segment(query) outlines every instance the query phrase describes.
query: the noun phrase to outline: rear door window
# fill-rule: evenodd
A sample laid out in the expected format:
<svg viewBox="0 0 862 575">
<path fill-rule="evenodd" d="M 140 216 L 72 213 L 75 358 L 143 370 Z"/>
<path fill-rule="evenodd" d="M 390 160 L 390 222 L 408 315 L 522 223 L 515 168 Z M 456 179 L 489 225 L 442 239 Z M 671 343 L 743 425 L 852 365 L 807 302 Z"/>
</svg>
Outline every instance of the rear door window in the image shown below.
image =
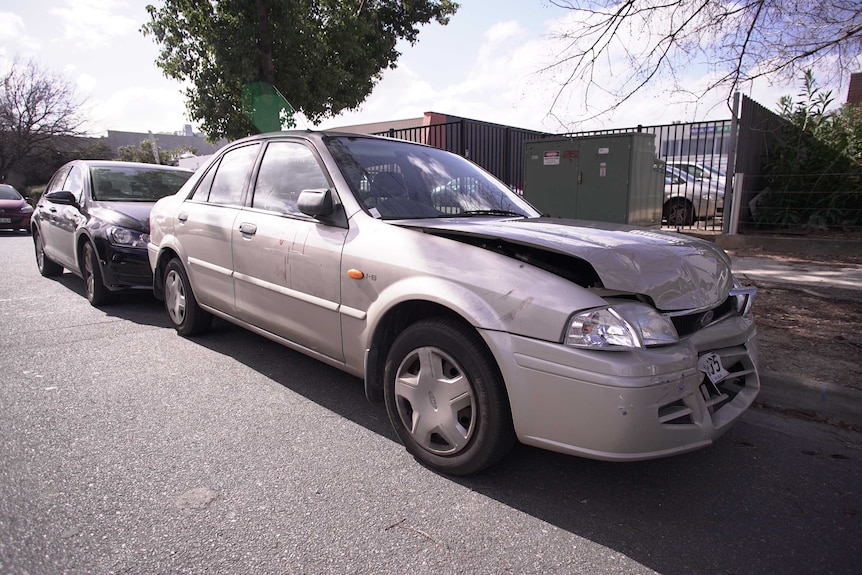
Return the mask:
<svg viewBox="0 0 862 575">
<path fill-rule="evenodd" d="M 244 190 L 259 150 L 260 144 L 253 144 L 233 149 L 225 153 L 216 167 L 202 179 L 192 199 L 222 205 L 241 206 Z"/>
</svg>

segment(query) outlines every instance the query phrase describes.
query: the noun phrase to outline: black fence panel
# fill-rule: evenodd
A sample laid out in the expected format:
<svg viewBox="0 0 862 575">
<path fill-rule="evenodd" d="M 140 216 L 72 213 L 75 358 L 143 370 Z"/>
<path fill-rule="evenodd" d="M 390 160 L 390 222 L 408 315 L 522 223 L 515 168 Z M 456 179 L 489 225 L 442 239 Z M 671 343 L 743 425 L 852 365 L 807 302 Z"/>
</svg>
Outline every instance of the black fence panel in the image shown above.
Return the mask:
<svg viewBox="0 0 862 575">
<path fill-rule="evenodd" d="M 645 132 L 656 134 L 656 156 L 666 161 L 668 168 L 668 178 L 665 195 L 668 201 L 677 196 L 686 197 L 696 206 L 705 206 L 692 224 L 678 227 L 691 227 L 721 232 L 723 208 L 722 198 L 730 181 L 723 172 L 728 164 L 728 157 L 732 150 L 730 143 L 732 121 L 727 120 L 686 124 L 674 124 L 556 134 L 527 130 L 470 120 L 460 120 L 449 123 L 388 131 L 376 134 L 422 143 L 450 151 L 466 157 L 490 172 L 519 193 L 523 191 L 525 142 L 537 139 Z"/>
<path fill-rule="evenodd" d="M 550 134 L 465 119 L 454 122 L 380 132 L 375 134 L 426 144 L 455 153 L 469 159 L 490 172 L 514 190 L 522 190 L 523 182 L 523 165 L 524 141 L 552 136 Z"/>
</svg>

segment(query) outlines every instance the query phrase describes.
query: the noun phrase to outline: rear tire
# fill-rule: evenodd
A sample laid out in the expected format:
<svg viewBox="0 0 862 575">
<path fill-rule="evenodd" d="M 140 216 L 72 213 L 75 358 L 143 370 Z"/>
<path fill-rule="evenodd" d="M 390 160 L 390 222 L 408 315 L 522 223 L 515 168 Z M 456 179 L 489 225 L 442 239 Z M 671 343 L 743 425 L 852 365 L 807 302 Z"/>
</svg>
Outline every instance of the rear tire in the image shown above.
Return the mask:
<svg viewBox="0 0 862 575">
<path fill-rule="evenodd" d="M 408 451 L 423 464 L 439 472 L 455 475 L 465 475 L 478 472 L 494 464 L 508 453 L 515 441 L 515 437 L 508 399 L 498 366 L 474 329 L 468 325 L 443 318 L 432 318 L 415 323 L 404 330 L 395 340 L 387 357 L 384 374 L 384 388 L 386 407 L 393 427 Z"/>
<path fill-rule="evenodd" d="M 669 226 L 689 226 L 693 224 L 695 220 L 695 216 L 693 206 L 688 200 L 681 198 L 672 198 L 666 202 L 664 209 L 666 219 Z"/>
<path fill-rule="evenodd" d="M 189 336 L 205 332 L 210 327 L 212 320 L 212 315 L 199 307 L 192 291 L 188 277 L 179 259 L 173 257 L 166 266 L 164 274 L 164 300 L 170 321 L 179 335 Z"/>
<path fill-rule="evenodd" d="M 63 272 L 64 268 L 49 258 L 44 251 L 44 243 L 38 230 L 34 229 L 32 237 L 33 237 L 36 259 L 37 266 L 42 276 L 47 277 L 55 277 L 60 276 Z"/>
</svg>

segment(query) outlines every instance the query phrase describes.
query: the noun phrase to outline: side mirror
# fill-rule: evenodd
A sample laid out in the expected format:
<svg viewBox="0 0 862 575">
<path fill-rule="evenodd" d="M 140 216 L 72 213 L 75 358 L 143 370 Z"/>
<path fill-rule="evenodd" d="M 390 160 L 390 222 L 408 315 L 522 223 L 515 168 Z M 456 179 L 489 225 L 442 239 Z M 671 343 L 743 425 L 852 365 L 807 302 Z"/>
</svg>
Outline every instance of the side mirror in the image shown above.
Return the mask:
<svg viewBox="0 0 862 575">
<path fill-rule="evenodd" d="M 326 217 L 333 213 L 334 207 L 332 197 L 332 191 L 329 189 L 307 189 L 301 191 L 298 200 L 298 209 L 304 214 L 313 217 Z"/>
<path fill-rule="evenodd" d="M 53 203 L 64 205 L 77 205 L 77 201 L 76 198 L 72 192 L 63 190 L 59 191 L 54 191 L 45 195 L 45 199 Z"/>
</svg>

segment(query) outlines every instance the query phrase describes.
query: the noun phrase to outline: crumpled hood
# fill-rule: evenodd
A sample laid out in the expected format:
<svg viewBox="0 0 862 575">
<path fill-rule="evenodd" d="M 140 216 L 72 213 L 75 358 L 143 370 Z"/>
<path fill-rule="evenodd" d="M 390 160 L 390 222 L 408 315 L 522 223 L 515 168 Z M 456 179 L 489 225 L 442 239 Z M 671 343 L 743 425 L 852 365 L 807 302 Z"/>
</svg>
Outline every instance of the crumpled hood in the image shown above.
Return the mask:
<svg viewBox="0 0 862 575">
<path fill-rule="evenodd" d="M 89 211 L 91 216 L 97 218 L 103 222 L 120 226 L 148 233 L 149 229 L 149 215 L 156 202 L 120 202 L 113 201 L 109 202 L 93 202 Z"/>
<path fill-rule="evenodd" d="M 711 308 L 725 300 L 732 283 L 729 257 L 712 243 L 670 232 L 663 232 L 628 226 L 585 221 L 545 218 L 507 220 L 463 219 L 417 220 L 398 223 L 407 227 L 487 238 L 494 238 L 577 257 L 591 263 L 606 289 L 648 295 L 658 308 L 665 311 Z"/>
</svg>

